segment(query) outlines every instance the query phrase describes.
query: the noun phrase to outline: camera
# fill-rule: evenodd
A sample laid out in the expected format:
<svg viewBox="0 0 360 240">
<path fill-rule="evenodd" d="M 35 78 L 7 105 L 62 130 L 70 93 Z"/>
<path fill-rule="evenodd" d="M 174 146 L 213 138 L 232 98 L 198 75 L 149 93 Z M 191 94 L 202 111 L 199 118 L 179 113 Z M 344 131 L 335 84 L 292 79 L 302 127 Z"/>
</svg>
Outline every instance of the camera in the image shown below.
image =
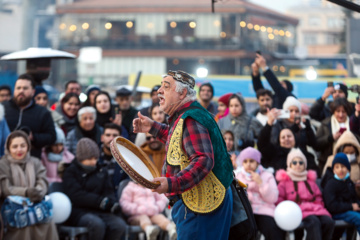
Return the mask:
<svg viewBox="0 0 360 240">
<path fill-rule="evenodd" d="M 360 86 L 356 84 L 351 86 L 347 89 L 355 93 L 359 93 L 360 95 Z"/>
</svg>

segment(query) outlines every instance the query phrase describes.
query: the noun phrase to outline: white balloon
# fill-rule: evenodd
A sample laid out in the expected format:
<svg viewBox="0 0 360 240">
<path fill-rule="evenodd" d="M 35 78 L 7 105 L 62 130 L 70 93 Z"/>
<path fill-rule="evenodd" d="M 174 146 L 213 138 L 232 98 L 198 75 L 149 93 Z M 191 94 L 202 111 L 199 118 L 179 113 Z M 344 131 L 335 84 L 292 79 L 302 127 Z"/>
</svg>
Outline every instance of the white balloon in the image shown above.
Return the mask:
<svg viewBox="0 0 360 240">
<path fill-rule="evenodd" d="M 275 207 L 274 217 L 276 224 L 282 229 L 286 231 L 291 231 L 295 229 L 301 224 L 302 218 L 302 213 L 300 208 L 295 202 L 287 200 L 288 201 L 284 201 L 277 205 L 276 209 Z"/>
<path fill-rule="evenodd" d="M 70 215 L 72 207 L 70 199 L 69 200 L 68 196 L 61 192 L 54 192 L 48 195 L 50 196 L 53 206 L 53 221 L 56 223 L 62 223 L 66 221 Z"/>
</svg>

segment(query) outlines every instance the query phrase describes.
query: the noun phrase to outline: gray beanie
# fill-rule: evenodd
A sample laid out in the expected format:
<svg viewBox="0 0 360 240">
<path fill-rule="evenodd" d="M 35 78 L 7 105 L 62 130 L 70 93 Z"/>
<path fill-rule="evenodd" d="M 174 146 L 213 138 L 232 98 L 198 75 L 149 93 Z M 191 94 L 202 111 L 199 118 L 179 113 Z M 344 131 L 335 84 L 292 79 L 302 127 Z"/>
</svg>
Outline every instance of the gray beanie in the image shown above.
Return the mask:
<svg viewBox="0 0 360 240">
<path fill-rule="evenodd" d="M 94 141 L 89 138 L 82 138 L 78 141 L 76 151 L 76 159 L 80 162 L 87 159 L 90 159 L 94 157 L 97 159 L 98 159 L 100 155 L 99 151 L 99 147 Z"/>
</svg>

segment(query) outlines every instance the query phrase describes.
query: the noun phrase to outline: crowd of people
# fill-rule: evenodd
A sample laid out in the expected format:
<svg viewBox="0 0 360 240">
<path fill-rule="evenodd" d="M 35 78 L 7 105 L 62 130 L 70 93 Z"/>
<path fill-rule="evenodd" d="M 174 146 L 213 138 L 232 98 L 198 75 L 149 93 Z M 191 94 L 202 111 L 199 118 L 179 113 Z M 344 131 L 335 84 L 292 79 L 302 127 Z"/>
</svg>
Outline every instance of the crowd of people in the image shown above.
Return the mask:
<svg viewBox="0 0 360 240">
<path fill-rule="evenodd" d="M 9 86 L 0 86 L 0 188 L 0 205 L 8 196 L 15 195 L 27 197 L 34 201 L 41 201 L 53 182 L 62 182 L 65 193 L 72 201 L 72 213 L 65 224 L 89 227 L 89 239 L 122 239 L 126 224 L 140 225 L 149 239 L 156 239 L 160 230 L 168 232 L 170 239 L 176 239 L 176 231 L 174 223 L 162 214 L 169 200 L 163 196 L 142 187 L 131 181 L 112 156 L 109 143 L 117 136 L 121 136 L 133 142 L 147 154 L 161 173 L 166 153 L 164 142 L 149 133 L 134 133 L 133 120 L 140 114 L 160 123 L 169 123 L 164 112 L 159 107 L 158 91 L 161 86 L 157 85 L 152 88 L 150 95 L 152 102 L 151 106 L 138 110 L 132 106 L 132 92 L 125 87 L 117 90 L 114 99 L 98 85 L 88 86 L 85 91 L 88 100 L 80 102 L 81 85 L 73 80 L 66 83 L 64 96 L 53 105 L 49 107 L 49 95 L 42 86 L 35 86 L 31 75 L 23 74 L 18 77 L 13 92 Z M 292 93 L 293 85 L 289 80 L 279 81 L 262 56 L 257 54 L 252 67 L 252 81 L 259 107 L 248 113 L 246 100 L 241 94 L 241 90 L 224 94 L 214 101 L 214 88 L 210 82 L 203 83 L 199 88 L 197 101 L 216 121 L 221 132 L 237 178 L 248 185 L 249 198 L 259 230 L 268 239 L 285 239 L 285 232 L 278 227 L 274 220 L 274 209 L 281 201 L 290 200 L 298 204 L 302 212 L 306 239 L 339 239 L 345 229 L 334 229 L 335 220 L 341 219 L 355 226 L 360 234 L 360 116 L 360 103 L 349 103 L 347 85 L 340 83 L 326 88 L 321 96 L 310 106 L 302 102 Z M 4 239 L 20 239 L 24 236 L 31 236 L 35 239 L 58 239 L 53 222 L 19 229 L 8 227 Z M 267 80 L 272 89 L 265 89 L 261 81 L 261 75 Z M 303 230 L 295 232 L 296 239 L 303 239 Z"/>
</svg>

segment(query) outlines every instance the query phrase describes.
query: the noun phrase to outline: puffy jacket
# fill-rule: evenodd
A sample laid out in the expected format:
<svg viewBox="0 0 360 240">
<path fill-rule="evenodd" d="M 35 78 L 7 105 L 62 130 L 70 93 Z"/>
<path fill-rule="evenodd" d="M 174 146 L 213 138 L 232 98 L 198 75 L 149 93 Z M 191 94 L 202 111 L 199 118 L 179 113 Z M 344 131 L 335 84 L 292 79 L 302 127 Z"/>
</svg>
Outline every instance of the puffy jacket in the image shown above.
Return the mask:
<svg viewBox="0 0 360 240">
<path fill-rule="evenodd" d="M 274 216 L 275 204 L 278 199 L 278 190 L 275 179 L 272 173 L 266 170 L 260 165 L 258 168 L 260 172 L 260 176 L 262 180 L 262 184 L 258 185 L 255 181 L 247 179 L 244 173 L 241 171 L 237 173 L 236 178 L 248 185 L 247 191 L 249 200 L 250 200 L 251 204 L 254 214 L 263 215 L 267 215 L 272 217 Z"/>
<path fill-rule="evenodd" d="M 297 202 L 302 212 L 303 219 L 311 215 L 318 215 L 316 216 L 325 215 L 331 217 L 328 211 L 325 209 L 321 191 L 320 190 L 316 183 L 317 175 L 315 171 L 311 170 L 308 170 L 307 181 L 312 191 L 312 194 L 308 189 L 304 181 L 297 182 L 298 186 L 298 191 L 295 191 L 294 181 L 292 181 L 290 177 L 285 170 L 279 170 L 276 174 L 276 180 L 279 182 L 278 187 L 279 192 L 278 203 L 279 203 L 285 200 L 290 200 L 296 202 L 296 197 L 298 192 L 299 197 L 299 202 Z"/>
<path fill-rule="evenodd" d="M 151 190 L 141 186 L 131 181 L 130 181 L 124 189 L 122 193 L 119 201 L 122 208 L 123 213 L 130 217 L 132 216 L 141 215 L 153 216 L 160 213 L 164 210 L 168 200 L 165 196 L 151 191 Z"/>
<path fill-rule="evenodd" d="M 70 164 L 74 158 L 75 158 L 73 154 L 71 153 L 64 147 L 63 153 L 63 157 L 61 161 L 59 162 L 53 162 L 48 160 L 48 158 L 47 154 L 44 148 L 41 157 L 41 161 L 43 165 L 44 165 L 46 169 L 46 173 L 47 179 L 49 182 L 49 183 L 56 182 L 62 182 L 62 180 L 58 174 L 58 166 L 61 165 L 66 164 Z"/>
</svg>

